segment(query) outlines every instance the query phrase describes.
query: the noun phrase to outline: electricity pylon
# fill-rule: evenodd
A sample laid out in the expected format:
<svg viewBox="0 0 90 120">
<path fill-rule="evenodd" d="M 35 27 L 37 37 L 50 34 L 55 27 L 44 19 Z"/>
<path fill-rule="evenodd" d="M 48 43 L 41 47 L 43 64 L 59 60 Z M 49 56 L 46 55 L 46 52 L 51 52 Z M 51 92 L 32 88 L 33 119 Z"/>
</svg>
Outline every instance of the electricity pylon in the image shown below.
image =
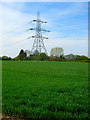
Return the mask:
<svg viewBox="0 0 90 120">
<path fill-rule="evenodd" d="M 46 21 L 42 21 L 40 18 L 40 15 L 38 11 L 37 15 L 37 19 L 32 21 L 35 22 L 36 22 L 36 27 L 35 28 L 31 28 L 28 30 L 35 30 L 36 31 L 35 36 L 32 36 L 27 39 L 34 38 L 34 42 L 31 50 L 31 54 L 32 54 L 36 51 L 40 54 L 42 51 L 43 49 L 44 51 L 48 56 L 47 51 L 44 44 L 43 40 L 45 39 L 49 39 L 46 37 L 42 36 L 42 31 L 46 32 L 50 32 L 50 31 L 42 29 L 41 26 L 42 23 L 48 23 Z"/>
</svg>

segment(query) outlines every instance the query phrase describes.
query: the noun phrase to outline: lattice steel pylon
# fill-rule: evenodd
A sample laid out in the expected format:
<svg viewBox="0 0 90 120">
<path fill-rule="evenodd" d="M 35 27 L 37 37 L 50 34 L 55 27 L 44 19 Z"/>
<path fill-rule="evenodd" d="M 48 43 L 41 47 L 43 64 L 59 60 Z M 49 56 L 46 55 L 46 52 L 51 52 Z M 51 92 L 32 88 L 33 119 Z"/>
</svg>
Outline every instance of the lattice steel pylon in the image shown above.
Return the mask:
<svg viewBox="0 0 90 120">
<path fill-rule="evenodd" d="M 42 36 L 42 31 L 46 32 L 50 32 L 50 31 L 42 29 L 41 26 L 42 23 L 48 23 L 46 21 L 42 21 L 40 18 L 40 15 L 38 11 L 37 15 L 37 19 L 32 21 L 35 22 L 36 22 L 36 27 L 35 28 L 31 28 L 28 30 L 35 30 L 36 31 L 35 36 L 32 36 L 27 39 L 32 38 L 34 38 L 34 42 L 31 50 L 31 54 L 32 54 L 36 51 L 38 51 L 39 55 L 42 51 L 43 49 L 44 51 L 46 54 L 47 55 L 48 55 L 47 51 L 45 47 L 43 39 L 44 40 L 45 39 L 49 39 L 46 37 Z"/>
</svg>

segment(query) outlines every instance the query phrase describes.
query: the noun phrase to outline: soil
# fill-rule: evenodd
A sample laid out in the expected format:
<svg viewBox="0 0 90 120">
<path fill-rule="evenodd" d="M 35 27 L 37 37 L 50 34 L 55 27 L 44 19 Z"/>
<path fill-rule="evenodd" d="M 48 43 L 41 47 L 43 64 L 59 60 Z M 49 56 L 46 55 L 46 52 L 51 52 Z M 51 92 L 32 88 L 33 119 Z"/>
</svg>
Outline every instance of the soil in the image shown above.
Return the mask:
<svg viewBox="0 0 90 120">
<path fill-rule="evenodd" d="M 0 114 L 0 120 L 24 120 L 26 119 L 16 118 L 18 117 L 7 116 L 3 114 Z"/>
</svg>

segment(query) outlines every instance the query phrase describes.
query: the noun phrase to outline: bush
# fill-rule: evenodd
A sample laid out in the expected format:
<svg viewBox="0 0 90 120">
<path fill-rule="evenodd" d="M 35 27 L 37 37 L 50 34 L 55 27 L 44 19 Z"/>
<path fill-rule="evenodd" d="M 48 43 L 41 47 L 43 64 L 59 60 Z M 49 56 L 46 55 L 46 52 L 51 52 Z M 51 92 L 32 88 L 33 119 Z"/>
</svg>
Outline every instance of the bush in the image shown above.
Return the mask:
<svg viewBox="0 0 90 120">
<path fill-rule="evenodd" d="M 40 53 L 39 57 L 40 55 L 40 60 L 43 61 L 47 59 L 48 58 L 46 54 L 44 53 Z"/>
</svg>

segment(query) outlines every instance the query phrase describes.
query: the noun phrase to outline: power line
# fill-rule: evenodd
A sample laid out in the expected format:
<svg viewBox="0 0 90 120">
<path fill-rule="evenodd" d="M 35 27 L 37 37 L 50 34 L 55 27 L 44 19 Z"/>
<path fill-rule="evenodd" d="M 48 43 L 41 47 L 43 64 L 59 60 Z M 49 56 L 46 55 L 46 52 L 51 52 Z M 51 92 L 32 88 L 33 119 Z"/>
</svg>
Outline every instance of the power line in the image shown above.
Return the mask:
<svg viewBox="0 0 90 120">
<path fill-rule="evenodd" d="M 24 39 L 19 41 L 18 41 L 10 44 L 4 47 L 9 47 L 21 42 L 26 40 L 28 39 Z M 7 49 L 2 49 L 1 51 L 5 50 L 9 50 Z M 9 49 L 11 49 L 10 47 Z"/>
<path fill-rule="evenodd" d="M 27 24 L 26 22 L 23 26 L 16 27 L 16 28 L 7 32 L 9 33 L 9 36 L 13 36 L 13 33 L 14 33 L 14 36 L 19 34 L 25 32 L 26 30 L 23 30 L 23 31 L 18 31 L 18 32 L 15 32 L 15 30 L 19 29 L 19 28 L 22 28 L 32 22 L 32 21 L 31 21 Z M 14 32 L 12 33 L 12 32 Z"/>
<path fill-rule="evenodd" d="M 51 39 L 55 39 L 64 40 L 88 40 L 88 36 L 87 39 L 85 38 L 65 38 L 55 37 L 51 37 Z"/>
<path fill-rule="evenodd" d="M 79 16 L 81 15 L 74 17 L 76 16 L 72 16 L 66 17 L 68 16 L 63 14 L 59 16 L 61 19 L 66 19 L 64 20 L 69 19 L 70 20 L 74 19 L 83 18 L 87 17 L 88 19 L 88 14 L 86 15 L 87 14 L 83 15 Z M 56 16 L 51 16 L 53 17 L 48 17 L 53 20 L 53 18 L 56 18 Z M 88 11 L 87 10 L 87 12 L 88 12 Z M 63 18 L 64 17 L 66 18 Z"/>
<path fill-rule="evenodd" d="M 24 40 L 17 41 L 8 45 L 4 45 L 7 46 L 8 46 L 8 47 L 12 45 L 14 45 L 21 42 L 26 40 L 27 39 L 22 39 Z"/>
<path fill-rule="evenodd" d="M 55 37 L 57 38 L 53 37 L 51 37 L 51 39 L 55 39 L 64 40 L 88 40 L 88 37 L 87 39 L 85 38 L 63 38 L 57 37 L 59 38 Z M 23 41 L 26 41 L 28 39 L 25 39 L 18 41 L 10 44 L 4 47 L 10 47 L 12 45 L 14 45 Z M 10 49 L 11 49 L 12 48 L 10 48 Z M 6 48 L 6 50 L 7 50 L 7 49 Z"/>
<path fill-rule="evenodd" d="M 71 30 L 67 29 L 62 30 L 64 29 L 60 30 L 62 31 L 69 31 L 76 30 L 84 31 L 88 31 L 88 29 L 85 29 L 80 28 L 76 29 L 69 29 Z M 77 32 L 78 32 L 79 31 L 77 31 Z"/>
<path fill-rule="evenodd" d="M 66 24 L 53 23 L 54 24 L 55 24 L 61 27 L 66 27 L 76 25 L 82 25 L 87 24 L 88 27 L 88 21 L 86 22 L 81 22 L 83 23 L 79 22 L 81 23 L 68 24 L 64 25 Z"/>
</svg>

